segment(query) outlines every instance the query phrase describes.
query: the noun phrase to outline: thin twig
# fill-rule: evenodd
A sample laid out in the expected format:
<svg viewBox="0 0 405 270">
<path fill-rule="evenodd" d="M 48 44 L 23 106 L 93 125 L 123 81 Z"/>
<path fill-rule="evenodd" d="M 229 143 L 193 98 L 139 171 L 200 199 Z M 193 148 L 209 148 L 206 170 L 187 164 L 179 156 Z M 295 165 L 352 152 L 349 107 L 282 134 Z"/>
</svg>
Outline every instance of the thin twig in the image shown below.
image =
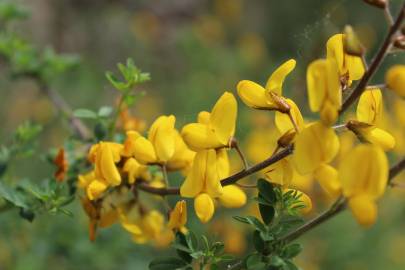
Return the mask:
<svg viewBox="0 0 405 270">
<path fill-rule="evenodd" d="M 404 2 L 394 23 L 390 28 L 388 33 L 384 40 L 384 41 L 380 48 L 376 54 L 369 67 L 364 74 L 362 78 L 356 87 L 344 102 L 340 111 L 339 114 L 340 115 L 348 109 L 353 102 L 358 99 L 366 87 L 368 83 L 378 68 L 385 57 L 387 53 L 390 49 L 392 45 L 394 35 L 395 35 L 401 26 L 403 20 L 405 16 L 405 2 Z"/>
<path fill-rule="evenodd" d="M 239 156 L 243 164 L 245 170 L 249 168 L 249 166 L 247 160 L 240 147 L 239 146 L 238 142 L 235 140 L 233 140 L 231 146 L 231 147 L 235 149 Z"/>
</svg>

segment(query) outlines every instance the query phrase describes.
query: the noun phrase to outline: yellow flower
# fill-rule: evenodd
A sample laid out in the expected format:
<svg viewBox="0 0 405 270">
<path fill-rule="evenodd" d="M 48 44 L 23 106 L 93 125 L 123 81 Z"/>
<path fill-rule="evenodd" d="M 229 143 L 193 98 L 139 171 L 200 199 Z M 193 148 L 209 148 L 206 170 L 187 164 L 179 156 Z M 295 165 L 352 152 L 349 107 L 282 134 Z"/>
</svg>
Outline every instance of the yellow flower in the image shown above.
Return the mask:
<svg viewBox="0 0 405 270">
<path fill-rule="evenodd" d="M 216 103 L 213 108 L 211 113 L 205 112 L 200 113 L 198 123 L 192 123 L 184 126 L 181 132 L 184 142 L 188 145 L 190 149 L 195 151 L 225 147 L 229 146 L 230 139 L 234 136 L 237 113 L 237 103 L 235 97 L 230 92 L 225 92 Z"/>
<path fill-rule="evenodd" d="M 376 200 L 383 195 L 388 181 L 388 161 L 386 156 L 382 149 L 377 146 L 369 144 L 364 144 L 356 147 L 348 154 L 342 162 L 339 168 L 339 172 L 338 176 L 342 184 L 343 195 L 349 200 L 349 206 L 358 223 L 364 226 L 370 226 L 375 222 L 377 214 Z"/>
<path fill-rule="evenodd" d="M 89 160 L 95 164 L 95 178 L 106 183 L 107 184 L 113 186 L 118 186 L 121 182 L 121 176 L 115 164 L 121 160 L 120 154 L 123 148 L 121 144 L 110 142 L 101 142 L 91 147 L 89 154 Z"/>
<path fill-rule="evenodd" d="M 162 214 L 156 210 L 152 210 L 137 216 L 133 217 L 128 213 L 124 211 L 120 210 L 120 218 L 122 227 L 127 231 L 132 234 L 133 241 L 139 244 L 145 243 L 149 241 L 154 241 L 158 239 L 163 231 L 164 227 L 164 218 Z"/>
<path fill-rule="evenodd" d="M 294 69 L 296 65 L 296 61 L 294 59 L 290 59 L 277 68 L 271 75 L 268 80 L 266 84 L 265 88 L 254 82 L 247 80 L 243 80 L 238 83 L 237 87 L 238 95 L 247 106 L 257 109 L 268 110 L 279 110 L 284 111 L 287 105 L 279 104 L 285 101 L 281 98 L 282 94 L 282 87 L 285 79 L 288 74 Z"/>
<path fill-rule="evenodd" d="M 245 193 L 242 189 L 235 185 L 229 185 L 223 187 L 223 191 L 222 195 L 218 198 L 220 202 L 224 207 L 229 208 L 237 208 L 241 207 L 246 204 L 247 198 Z"/>
<path fill-rule="evenodd" d="M 300 111 L 298 107 L 294 102 L 293 100 L 289 99 L 285 99 L 285 102 L 289 105 L 290 109 L 290 111 L 288 114 L 277 111 L 275 113 L 275 124 L 277 128 L 281 134 L 284 134 L 289 131 L 296 128 L 299 132 L 300 131 L 304 128 L 305 125 L 304 120 Z"/>
<path fill-rule="evenodd" d="M 405 97 L 405 65 L 393 65 L 387 72 L 385 77 L 385 81 L 388 88 L 392 90 L 402 97 Z"/>
<path fill-rule="evenodd" d="M 195 152 L 190 150 L 184 142 L 184 141 L 177 130 L 175 130 L 175 151 L 172 157 L 168 160 L 166 165 L 168 170 L 173 171 L 181 170 L 186 174 L 190 168 L 195 155 Z"/>
<path fill-rule="evenodd" d="M 134 131 L 127 132 L 127 138 L 124 143 L 125 149 L 124 147 L 123 155 L 128 157 L 133 156 L 138 161 L 143 164 L 152 164 L 157 163 L 162 164 L 167 162 L 175 153 L 175 130 L 174 126 L 175 122 L 175 117 L 171 115 L 169 116 L 161 116 L 155 120 L 155 121 L 149 129 L 148 138 L 143 137 Z"/>
<path fill-rule="evenodd" d="M 220 180 L 229 175 L 229 160 L 225 149 L 216 150 L 211 149 L 207 150 L 203 150 L 196 153 L 192 167 L 180 189 L 181 196 L 191 198 L 195 197 L 194 206 L 197 215 L 202 222 L 208 222 L 214 214 L 215 208 L 213 199 L 220 197 L 223 193 L 223 188 L 221 185 Z"/>
<path fill-rule="evenodd" d="M 137 178 L 141 178 L 145 180 L 149 180 L 150 178 L 150 174 L 149 174 L 147 166 L 141 164 L 133 158 L 130 158 L 126 160 L 122 169 L 122 172 L 127 173 L 128 177 L 128 183 L 130 184 L 134 184 Z"/>
<path fill-rule="evenodd" d="M 327 58 L 329 59 L 331 58 L 335 60 L 338 66 L 339 73 L 340 77 L 343 77 L 347 79 L 349 86 L 352 80 L 357 80 L 361 79 L 364 74 L 365 70 L 363 62 L 361 57 L 351 55 L 345 52 L 345 34 L 334 34 L 327 42 Z"/>
<path fill-rule="evenodd" d="M 292 180 L 294 172 L 294 170 L 291 164 L 290 159 L 286 158 L 275 163 L 268 167 L 268 170 L 265 175 L 269 182 L 277 184 L 283 186 L 288 187 L 290 184 Z"/>
<path fill-rule="evenodd" d="M 336 155 L 339 149 L 339 141 L 338 137 L 333 129 L 326 126 L 319 122 L 316 122 L 309 125 L 300 133 L 296 136 L 294 153 L 292 157 L 295 167 L 300 174 L 307 174 L 312 172 L 324 163 L 329 163 Z"/>
<path fill-rule="evenodd" d="M 347 127 L 354 132 L 361 141 L 363 141 L 378 145 L 385 150 L 390 150 L 394 148 L 395 144 L 395 140 L 393 136 L 384 130 L 376 127 L 382 112 L 382 95 L 380 89 L 371 89 L 363 92 L 360 98 L 357 108 L 357 121 L 352 120 L 348 122 Z"/>
<path fill-rule="evenodd" d="M 168 223 L 168 227 L 172 230 L 176 230 L 185 233 L 187 232 L 185 225 L 187 221 L 187 209 L 186 202 L 185 200 L 181 200 L 176 203 L 175 207 L 170 213 L 169 221 Z"/>
<path fill-rule="evenodd" d="M 337 175 L 336 170 L 332 167 L 325 164 L 330 163 L 339 151 L 339 140 L 334 130 L 320 122 L 315 122 L 306 127 L 303 131 L 296 136 L 294 153 L 293 154 L 292 159 L 294 166 L 298 172 L 302 175 L 313 173 L 315 177 L 328 194 L 335 196 L 340 193 L 340 185 L 337 179 Z"/>
<path fill-rule="evenodd" d="M 342 100 L 342 96 L 337 64 L 335 60 L 330 58 L 328 59 L 319 59 L 314 61 L 308 66 L 307 73 L 307 84 L 309 103 L 311 111 L 316 112 L 320 112 L 320 117 L 323 123 L 327 125 L 332 125 L 336 120 L 338 116 L 338 112 L 341 106 Z"/>
</svg>

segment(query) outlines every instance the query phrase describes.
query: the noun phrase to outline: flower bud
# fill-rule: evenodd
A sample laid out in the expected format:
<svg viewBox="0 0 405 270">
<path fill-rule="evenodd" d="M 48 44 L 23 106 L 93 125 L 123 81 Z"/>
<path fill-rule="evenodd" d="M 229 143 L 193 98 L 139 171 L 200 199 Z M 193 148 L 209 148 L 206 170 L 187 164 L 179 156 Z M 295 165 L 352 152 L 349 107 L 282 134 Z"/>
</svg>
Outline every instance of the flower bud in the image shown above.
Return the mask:
<svg viewBox="0 0 405 270">
<path fill-rule="evenodd" d="M 345 38 L 344 40 L 344 44 L 345 52 L 350 55 L 356 56 L 360 56 L 364 55 L 365 48 L 364 50 L 364 48 L 353 29 L 350 25 L 346 25 L 344 29 Z"/>
<path fill-rule="evenodd" d="M 370 5 L 374 6 L 378 8 L 385 9 L 387 6 L 387 0 L 362 0 L 366 3 Z"/>
<path fill-rule="evenodd" d="M 385 78 L 385 82 L 389 89 L 390 89 L 397 93 L 400 97 L 405 97 L 405 65 L 393 65 L 387 72 Z"/>
</svg>

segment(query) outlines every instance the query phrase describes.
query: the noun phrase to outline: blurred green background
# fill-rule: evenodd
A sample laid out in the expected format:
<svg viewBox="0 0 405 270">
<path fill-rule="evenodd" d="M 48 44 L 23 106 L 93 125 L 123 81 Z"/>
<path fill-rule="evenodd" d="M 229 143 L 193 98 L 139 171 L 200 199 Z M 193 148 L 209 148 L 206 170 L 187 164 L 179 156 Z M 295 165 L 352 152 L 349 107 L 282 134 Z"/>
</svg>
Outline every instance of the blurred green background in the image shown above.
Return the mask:
<svg viewBox="0 0 405 270">
<path fill-rule="evenodd" d="M 125 61 L 127 57 L 132 57 L 138 67 L 151 73 L 152 81 L 140 87 L 148 93 L 132 110 L 133 114 L 149 123 L 160 114 L 174 113 L 177 118 L 177 127 L 194 120 L 199 110 L 208 110 L 225 89 L 234 92 L 238 80 L 247 79 L 263 83 L 274 68 L 289 58 L 295 58 L 299 65 L 289 78 L 285 90 L 286 95 L 295 99 L 307 114 L 305 71 L 309 62 L 325 55 L 325 43 L 329 36 L 342 30 L 346 24 L 352 25 L 372 55 L 386 29 L 383 13 L 359 0 L 205 0 L 26 0 L 18 0 L 31 14 L 27 20 L 16 25 L 16 30 L 40 48 L 53 47 L 57 52 L 78 54 L 82 61 L 75 70 L 53 80 L 52 85 L 75 108 L 93 108 L 115 104 L 117 94 L 104 77 L 105 70 L 116 70 L 116 63 Z M 117 225 L 102 231 L 95 243 L 89 242 L 87 232 L 87 219 L 77 201 L 70 207 L 75 216 L 40 216 L 31 223 L 18 218 L 17 211 L 0 214 L 0 269 L 146 269 L 151 258 L 169 251 L 134 244 L 127 233 Z M 381 203 L 379 222 L 371 229 L 365 231 L 357 225 L 349 213 L 345 213 L 303 237 L 304 251 L 299 257 L 299 265 L 306 270 L 326 269 L 330 270 L 405 269 L 405 208 L 404 191 L 388 191 Z M 66 124 L 31 80 L 8 80 L 0 71 L 0 143 L 6 143 L 14 129 L 28 118 L 45 125 L 45 135 L 41 140 L 41 149 L 60 146 L 69 132 Z M 20 160 L 11 170 L 16 177 L 26 177 L 40 181 L 54 171 L 39 155 L 27 160 Z M 240 102 L 237 136 L 243 139 L 249 132 L 253 112 Z M 382 71 L 391 62 L 403 62 L 404 58 L 394 54 L 383 64 Z M 374 78 L 377 83 L 383 78 L 383 71 Z M 392 0 L 392 9 L 402 2 Z M 233 222 L 228 214 L 226 222 Z M 216 222 L 222 222 L 218 214 Z M 203 228 L 196 223 L 192 227 Z M 321 211 L 322 205 L 314 213 Z"/>
</svg>

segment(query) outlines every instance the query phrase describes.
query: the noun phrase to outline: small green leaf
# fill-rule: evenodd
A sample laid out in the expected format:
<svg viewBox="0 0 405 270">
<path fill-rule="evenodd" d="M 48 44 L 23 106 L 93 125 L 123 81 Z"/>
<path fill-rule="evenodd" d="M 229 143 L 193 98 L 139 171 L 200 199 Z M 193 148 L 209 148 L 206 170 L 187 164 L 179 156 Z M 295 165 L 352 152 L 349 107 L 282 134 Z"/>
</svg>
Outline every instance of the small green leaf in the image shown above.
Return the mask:
<svg viewBox="0 0 405 270">
<path fill-rule="evenodd" d="M 190 230 L 185 236 L 185 239 L 188 247 L 193 251 L 199 250 L 198 249 L 198 241 L 196 236 L 194 232 Z"/>
<path fill-rule="evenodd" d="M 275 208 L 272 206 L 261 204 L 259 202 L 259 209 L 262 219 L 263 220 L 265 224 L 270 224 L 274 218 L 275 214 Z"/>
<path fill-rule="evenodd" d="M 266 269 L 266 265 L 262 260 L 262 256 L 259 254 L 251 254 L 246 260 L 246 266 L 248 270 L 264 270 Z"/>
<path fill-rule="evenodd" d="M 212 245 L 211 249 L 212 253 L 216 256 L 217 256 L 221 255 L 224 251 L 224 243 L 220 242 L 216 242 Z"/>
<path fill-rule="evenodd" d="M 265 243 L 261 237 L 261 235 L 260 231 L 256 230 L 255 230 L 253 234 L 253 244 L 256 250 L 260 253 L 262 253 L 264 251 L 265 247 Z"/>
<path fill-rule="evenodd" d="M 97 113 L 88 109 L 76 109 L 73 113 L 74 116 L 78 118 L 96 119 L 97 117 Z"/>
<path fill-rule="evenodd" d="M 4 183 L 0 182 L 0 196 L 7 201 L 18 207 L 24 208 L 28 208 L 28 206 L 24 199 L 25 199 L 22 195 L 21 193 L 14 189 L 5 185 Z"/>
<path fill-rule="evenodd" d="M 104 106 L 100 108 L 98 112 L 98 116 L 101 117 L 109 117 L 111 114 L 113 110 L 113 108 L 109 106 Z"/>
<path fill-rule="evenodd" d="M 293 243 L 293 244 L 286 246 L 283 251 L 282 254 L 283 257 L 289 259 L 296 257 L 302 250 L 302 245 L 298 243 Z"/>
<path fill-rule="evenodd" d="M 152 270 L 166 270 L 171 269 L 175 270 L 176 269 L 180 269 L 189 264 L 180 259 L 175 257 L 167 257 L 165 258 L 158 258 L 153 260 L 149 265 L 149 269 Z"/>
<path fill-rule="evenodd" d="M 274 191 L 274 189 L 273 185 L 269 182 L 263 179 L 259 179 L 257 183 L 257 186 L 259 191 L 259 195 L 264 199 L 270 203 L 272 204 L 276 203 L 277 199 L 276 194 Z"/>
</svg>

